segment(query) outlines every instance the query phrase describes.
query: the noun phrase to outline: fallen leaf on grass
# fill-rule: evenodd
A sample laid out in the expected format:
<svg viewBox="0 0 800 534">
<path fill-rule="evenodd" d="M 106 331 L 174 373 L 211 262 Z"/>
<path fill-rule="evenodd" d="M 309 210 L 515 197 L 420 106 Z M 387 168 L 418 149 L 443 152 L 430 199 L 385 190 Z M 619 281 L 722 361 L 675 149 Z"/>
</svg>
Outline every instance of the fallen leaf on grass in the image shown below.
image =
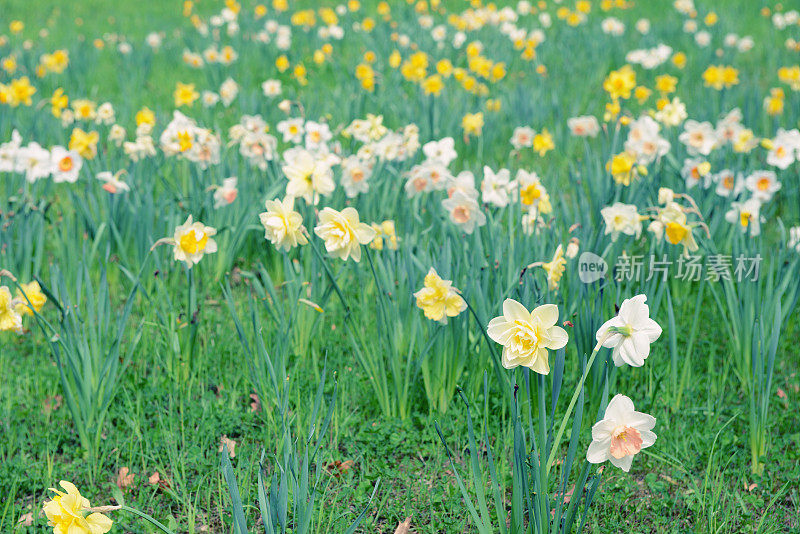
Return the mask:
<svg viewBox="0 0 800 534">
<path fill-rule="evenodd" d="M 338 460 L 337 460 L 326 465 L 327 470 L 333 474 L 337 477 L 346 472 L 352 468 L 354 464 L 354 460 L 347 460 L 343 462 Z"/>
<path fill-rule="evenodd" d="M 116 478 L 116 485 L 123 491 L 133 484 L 135 478 L 135 474 L 130 472 L 128 466 L 120 468 Z"/>
<path fill-rule="evenodd" d="M 220 439 L 220 444 L 218 450 L 219 453 L 222 453 L 224 447 L 227 446 L 228 452 L 230 458 L 235 458 L 235 447 L 237 442 L 228 438 L 227 435 L 223 435 Z"/>
<path fill-rule="evenodd" d="M 28 513 L 22 515 L 17 522 L 19 526 L 26 526 L 24 527 L 32 526 L 33 522 L 33 516 L 32 512 L 28 512 Z"/>
<path fill-rule="evenodd" d="M 261 411 L 261 402 L 257 394 L 253 393 L 252 392 L 249 396 L 251 400 L 250 405 L 251 411 L 257 413 Z"/>
<path fill-rule="evenodd" d="M 404 521 L 399 523 L 394 533 L 395 534 L 410 534 L 411 515 L 404 520 Z"/>
<path fill-rule="evenodd" d="M 43 403 L 42 413 L 47 415 L 57 410 L 61 407 L 63 399 L 62 396 L 57 394 L 51 397 L 50 396 L 46 397 Z"/>
</svg>

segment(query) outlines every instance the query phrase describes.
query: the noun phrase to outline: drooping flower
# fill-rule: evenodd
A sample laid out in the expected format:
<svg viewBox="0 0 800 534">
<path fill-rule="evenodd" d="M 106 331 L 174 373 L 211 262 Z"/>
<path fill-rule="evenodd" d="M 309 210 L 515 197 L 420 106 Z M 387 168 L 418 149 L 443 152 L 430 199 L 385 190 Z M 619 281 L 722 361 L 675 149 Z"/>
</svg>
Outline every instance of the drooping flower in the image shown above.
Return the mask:
<svg viewBox="0 0 800 534">
<path fill-rule="evenodd" d="M 642 294 L 623 301 L 617 316 L 605 322 L 596 333 L 596 338 L 604 347 L 612 348 L 612 357 L 616 366 L 627 364 L 634 367 L 642 366 L 650 351 L 650 346 L 662 333 L 661 327 L 649 317 L 649 308 L 646 302 L 647 296 Z"/>
<path fill-rule="evenodd" d="M 566 263 L 563 250 L 563 246 L 559 244 L 554 254 L 553 259 L 549 262 L 541 264 L 547 274 L 548 288 L 552 291 L 556 290 L 561 279 L 565 271 Z"/>
<path fill-rule="evenodd" d="M 487 332 L 490 338 L 503 346 L 502 363 L 505 368 L 510 369 L 521 365 L 527 367 L 540 374 L 549 374 L 548 349 L 556 350 L 565 346 L 568 341 L 567 331 L 556 325 L 558 318 L 558 307 L 553 304 L 539 306 L 530 312 L 520 303 L 512 299 L 506 299 L 503 304 L 503 315 L 492 319 L 488 325 Z"/>
<path fill-rule="evenodd" d="M 265 229 L 265 238 L 279 249 L 289 250 L 295 246 L 308 244 L 301 214 L 294 210 L 294 198 L 288 195 L 283 201 L 279 199 L 267 200 L 265 204 L 267 211 L 259 215 L 261 223 Z"/>
<path fill-rule="evenodd" d="M 21 315 L 33 315 L 33 312 L 39 312 L 47 301 L 47 299 L 38 282 L 34 280 L 27 284 L 21 284 L 16 293 L 17 299 L 16 311 Z"/>
<path fill-rule="evenodd" d="M 48 525 L 54 527 L 54 534 L 102 534 L 110 530 L 113 523 L 107 516 L 97 512 L 85 516 L 87 509 L 91 508 L 89 500 L 82 496 L 72 483 L 61 480 L 60 485 L 67 493 L 51 488 L 55 495 L 52 500 L 45 502 L 43 510 L 48 519 Z"/>
<path fill-rule="evenodd" d="M 657 422 L 655 418 L 647 414 L 635 411 L 633 402 L 626 396 L 618 394 L 608 404 L 603 419 L 595 424 L 592 428 L 592 442 L 587 451 L 587 460 L 592 463 L 601 463 L 607 460 L 627 473 L 631 466 L 633 457 L 643 449 L 653 445 L 656 440 L 656 434 L 652 430 Z"/>
<path fill-rule="evenodd" d="M 9 287 L 3 286 L 0 289 L 0 331 L 13 331 L 17 333 L 22 333 L 22 318 L 18 310 L 18 301 L 12 297 Z"/>
<path fill-rule="evenodd" d="M 359 262 L 361 258 L 361 245 L 369 244 L 375 236 L 375 230 L 368 224 L 360 222 L 357 210 L 352 207 L 347 207 L 340 212 L 326 206 L 319 214 L 319 224 L 314 229 L 315 233 L 324 240 L 326 249 L 331 256 L 346 260 L 351 257 L 354 261 Z"/>
<path fill-rule="evenodd" d="M 459 295 L 459 290 L 452 286 L 452 281 L 442 279 L 432 266 L 424 279 L 424 287 L 415 293 L 416 305 L 423 311 L 426 318 L 446 324 L 448 317 L 455 317 L 467 308 L 465 300 Z"/>
</svg>

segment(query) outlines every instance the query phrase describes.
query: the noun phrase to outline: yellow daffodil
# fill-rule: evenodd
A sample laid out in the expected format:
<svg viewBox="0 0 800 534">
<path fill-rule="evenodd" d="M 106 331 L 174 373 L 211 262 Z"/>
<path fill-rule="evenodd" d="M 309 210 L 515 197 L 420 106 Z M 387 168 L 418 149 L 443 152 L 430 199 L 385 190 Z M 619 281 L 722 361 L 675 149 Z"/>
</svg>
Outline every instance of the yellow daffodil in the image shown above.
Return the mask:
<svg viewBox="0 0 800 534">
<path fill-rule="evenodd" d="M 75 128 L 72 132 L 69 143 L 68 148 L 77 152 L 85 159 L 93 159 L 97 153 L 97 144 L 99 140 L 99 135 L 96 131 L 86 132 L 79 128 Z"/>
<path fill-rule="evenodd" d="M 354 261 L 359 262 L 361 258 L 361 245 L 369 244 L 373 239 L 376 232 L 370 225 L 359 221 L 359 215 L 355 208 L 347 207 L 340 212 L 326 206 L 319 214 L 319 224 L 314 229 L 317 236 L 324 240 L 326 249 L 331 256 L 346 260 L 351 257 Z"/>
<path fill-rule="evenodd" d="M 22 318 L 18 310 L 18 301 L 12 297 L 9 287 L 3 286 L 0 289 L 0 331 L 13 331 L 18 333 L 22 333 Z"/>
<path fill-rule="evenodd" d="M 467 308 L 466 301 L 460 296 L 459 290 L 452 286 L 452 281 L 442 279 L 437 273 L 434 268 L 430 268 L 424 279 L 424 287 L 415 293 L 416 304 L 423 312 L 426 318 L 446 324 L 449 317 L 455 317 Z"/>
<path fill-rule="evenodd" d="M 551 291 L 556 290 L 561 279 L 565 271 L 566 264 L 566 260 L 564 256 L 562 244 L 559 244 L 553 258 L 550 262 L 541 264 L 547 275 L 548 287 Z"/>
<path fill-rule="evenodd" d="M 161 239 L 154 244 L 153 248 L 161 244 L 169 244 L 174 247 L 174 260 L 185 262 L 189 270 L 202 259 L 205 254 L 217 253 L 217 243 L 211 238 L 217 233 L 216 229 L 206 226 L 200 222 L 194 222 L 191 214 L 184 223 L 176 228 L 172 238 L 165 238 Z"/>
<path fill-rule="evenodd" d="M 568 341 L 568 334 L 564 329 L 556 325 L 558 318 L 558 307 L 553 304 L 542 305 L 530 312 L 520 303 L 512 299 L 506 299 L 503 304 L 503 315 L 492 319 L 488 325 L 487 332 L 490 338 L 503 346 L 502 365 L 509 370 L 521 365 L 527 367 L 540 374 L 548 374 L 550 369 L 548 360 L 549 354 L 548 350 L 556 350 L 564 347 Z"/>
<path fill-rule="evenodd" d="M 177 81 L 175 92 L 173 94 L 175 105 L 176 107 L 185 106 L 192 106 L 195 101 L 199 98 L 199 94 L 195 89 L 195 84 L 185 84 Z"/>
<path fill-rule="evenodd" d="M 16 311 L 21 315 L 33 315 L 34 310 L 38 313 L 47 301 L 46 297 L 37 281 L 33 281 L 27 284 L 21 284 L 21 290 L 17 289 L 17 302 Z"/>
<path fill-rule="evenodd" d="M 288 196 L 283 201 L 279 199 L 267 200 L 265 204 L 267 211 L 260 214 L 260 220 L 265 230 L 265 238 L 271 242 L 277 249 L 289 250 L 299 245 L 304 245 L 308 242 L 306 237 L 301 214 L 294 210 L 294 197 Z"/>
<path fill-rule="evenodd" d="M 61 480 L 60 485 L 66 493 L 53 488 L 49 489 L 56 494 L 50 501 L 45 502 L 43 510 L 48 520 L 48 526 L 54 527 L 54 534 L 102 534 L 108 532 L 112 526 L 112 520 L 101 513 L 96 512 L 85 515 L 91 507 L 89 500 L 82 496 L 72 483 Z"/>
</svg>

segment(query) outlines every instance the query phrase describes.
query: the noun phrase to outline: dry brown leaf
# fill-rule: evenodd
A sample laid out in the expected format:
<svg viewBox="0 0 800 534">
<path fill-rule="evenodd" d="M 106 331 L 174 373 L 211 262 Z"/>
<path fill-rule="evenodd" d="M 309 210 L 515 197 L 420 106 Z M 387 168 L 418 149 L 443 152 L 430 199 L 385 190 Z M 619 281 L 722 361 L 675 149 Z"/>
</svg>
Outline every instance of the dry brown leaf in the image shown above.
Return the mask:
<svg viewBox="0 0 800 534">
<path fill-rule="evenodd" d="M 399 523 L 394 533 L 395 534 L 410 534 L 411 515 L 404 520 L 404 521 Z"/>
<path fill-rule="evenodd" d="M 251 392 L 250 397 L 251 400 L 250 405 L 251 411 L 257 413 L 261 411 L 261 402 L 257 394 Z"/>
<path fill-rule="evenodd" d="M 130 472 L 128 466 L 120 468 L 116 478 L 116 485 L 124 492 L 127 488 L 133 484 L 135 478 L 135 474 Z"/>
<path fill-rule="evenodd" d="M 230 458 L 235 458 L 235 447 L 237 442 L 228 438 L 227 435 L 223 435 L 220 439 L 220 444 L 217 452 L 222 452 L 224 447 L 227 446 L 228 452 Z"/>
<path fill-rule="evenodd" d="M 51 397 L 50 396 L 46 397 L 43 403 L 42 413 L 47 415 L 57 410 L 61 407 L 63 399 L 62 396 L 57 394 Z"/>
<path fill-rule="evenodd" d="M 29 513 L 24 514 L 19 518 L 18 523 L 19 526 L 26 526 L 24 527 L 32 526 L 33 522 L 33 516 L 32 512 L 27 512 Z"/>
<path fill-rule="evenodd" d="M 337 477 L 351 469 L 354 465 L 354 460 L 347 460 L 343 462 L 338 460 L 335 461 L 330 463 L 326 465 L 327 470 L 333 474 Z"/>
</svg>

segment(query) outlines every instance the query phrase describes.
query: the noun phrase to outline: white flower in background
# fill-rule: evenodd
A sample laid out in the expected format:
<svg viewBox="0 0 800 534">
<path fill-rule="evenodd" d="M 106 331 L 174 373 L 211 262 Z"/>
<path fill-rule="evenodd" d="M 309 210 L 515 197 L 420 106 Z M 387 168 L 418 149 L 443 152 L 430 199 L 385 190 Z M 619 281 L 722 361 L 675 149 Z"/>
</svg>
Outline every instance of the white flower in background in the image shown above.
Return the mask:
<svg viewBox="0 0 800 534">
<path fill-rule="evenodd" d="M 121 176 L 126 171 L 122 170 L 114 174 L 108 171 L 99 172 L 96 177 L 99 181 L 103 182 L 102 188 L 110 194 L 115 194 L 130 190 L 130 186 L 125 182 L 121 180 Z"/>
<path fill-rule="evenodd" d="M 607 206 L 601 209 L 601 215 L 603 218 L 606 226 L 605 235 L 611 234 L 612 241 L 616 241 L 620 234 L 638 237 L 641 235 L 642 229 L 641 217 L 638 213 L 636 206 L 617 202 L 611 206 Z"/>
<path fill-rule="evenodd" d="M 368 224 L 360 222 L 358 213 L 353 207 L 347 207 L 340 212 L 326 206 L 319 214 L 319 225 L 315 227 L 315 233 L 324 240 L 326 249 L 331 256 L 346 260 L 351 257 L 354 261 L 359 262 L 361 257 L 361 245 L 367 245 L 372 241 L 376 234 L 375 230 Z"/>
<path fill-rule="evenodd" d="M 650 345 L 660 337 L 662 330 L 660 326 L 649 317 L 649 308 L 646 302 L 647 296 L 642 294 L 623 301 L 617 316 L 605 322 L 596 333 L 596 338 L 605 348 L 612 348 L 612 357 L 616 366 L 627 364 L 634 367 L 642 366 L 650 351 Z"/>
<path fill-rule="evenodd" d="M 633 457 L 643 449 L 649 447 L 655 443 L 657 435 L 652 431 L 657 420 L 650 415 L 635 411 L 633 402 L 626 396 L 618 394 L 614 396 L 607 406 L 603 419 L 595 424 L 592 428 L 592 442 L 587 451 L 587 460 L 591 463 L 602 463 L 607 460 L 627 473 L 632 465 Z"/>
<path fill-rule="evenodd" d="M 681 174 L 685 181 L 688 190 L 698 185 L 702 184 L 703 188 L 707 188 L 711 185 L 713 177 L 710 172 L 711 166 L 709 162 L 701 158 L 687 158 L 684 162 L 681 172 Z"/>
<path fill-rule="evenodd" d="M 53 181 L 56 183 L 75 183 L 83 164 L 83 160 L 77 152 L 69 150 L 61 146 L 54 146 L 50 152 L 52 164 L 52 169 Z"/>
<path fill-rule="evenodd" d="M 766 163 L 783 170 L 787 168 L 795 162 L 800 151 L 800 133 L 797 129 L 787 130 L 779 128 L 776 136 L 772 141 L 772 147 L 767 154 Z"/>
<path fill-rule="evenodd" d="M 549 356 L 548 350 L 557 350 L 562 348 L 568 343 L 568 333 L 557 324 L 559 314 L 557 305 L 547 304 L 537 307 L 530 312 L 520 303 L 512 299 L 506 299 L 503 304 L 503 315 L 492 319 L 487 326 L 487 334 L 493 340 L 503 346 L 502 363 L 507 370 L 521 365 L 527 367 L 540 374 L 548 374 L 550 369 L 548 360 Z"/>
<path fill-rule="evenodd" d="M 216 92 L 206 90 L 202 92 L 201 99 L 202 103 L 204 107 L 212 107 L 216 105 L 220 100 L 219 96 Z"/>
<path fill-rule="evenodd" d="M 629 133 L 624 146 L 626 151 L 636 155 L 638 164 L 647 165 L 659 159 L 670 151 L 670 143 L 664 138 L 659 135 L 660 126 L 654 119 L 646 115 L 644 115 L 631 123 Z"/>
<path fill-rule="evenodd" d="M 523 127 L 516 127 L 513 132 L 510 142 L 514 148 L 518 150 L 525 147 L 531 147 L 533 143 L 533 139 L 535 135 L 535 131 L 529 127 L 525 126 Z"/>
<path fill-rule="evenodd" d="M 456 191 L 453 196 L 442 201 L 442 205 L 449 215 L 451 220 L 455 223 L 467 234 L 471 234 L 475 228 L 485 225 L 486 221 L 486 215 L 480 211 L 479 206 L 475 198 L 467 195 L 460 191 Z"/>
<path fill-rule="evenodd" d="M 741 176 L 728 169 L 724 169 L 713 176 L 713 180 L 716 185 L 715 193 L 723 197 L 728 197 L 732 195 L 735 197 L 744 189 L 744 182 Z"/>
<path fill-rule="evenodd" d="M 752 173 L 745 178 L 745 187 L 754 194 L 752 195 L 762 202 L 766 202 L 770 201 L 775 193 L 781 189 L 781 184 L 778 180 L 774 171 L 759 170 Z"/>
<path fill-rule="evenodd" d="M 223 180 L 223 184 L 215 188 L 213 197 L 215 202 L 214 207 L 218 209 L 224 206 L 232 204 L 236 200 L 238 193 L 237 185 L 238 181 L 237 177 L 230 177 Z"/>
<path fill-rule="evenodd" d="M 329 127 L 326 123 L 319 123 L 311 121 L 307 121 L 305 124 L 305 145 L 307 150 L 317 150 L 324 149 L 332 138 L 332 134 Z"/>
<path fill-rule="evenodd" d="M 124 127 L 123 127 L 118 124 L 115 124 L 111 126 L 108 136 L 108 141 L 114 143 L 119 148 L 125 140 L 127 133 Z"/>
<path fill-rule="evenodd" d="M 419 193 L 437 190 L 444 190 L 452 176 L 448 169 L 437 160 L 433 160 L 429 159 L 422 163 L 413 167 L 408 173 L 405 188 L 409 198 Z"/>
<path fill-rule="evenodd" d="M 761 202 L 755 196 L 743 202 L 736 201 L 731 203 L 731 209 L 724 215 L 727 222 L 737 225 L 743 233 L 749 232 L 751 236 L 756 236 L 760 234 L 760 227 L 762 220 L 760 213 Z"/>
<path fill-rule="evenodd" d="M 276 248 L 288 251 L 296 246 L 307 244 L 306 232 L 301 214 L 294 210 L 294 197 L 288 196 L 282 201 L 278 199 L 265 201 L 266 212 L 259 213 L 260 220 L 265 230 L 265 238 L 273 244 Z"/>
<path fill-rule="evenodd" d="M 475 186 L 475 178 L 472 172 L 466 170 L 460 172 L 457 176 L 448 178 L 446 189 L 448 197 L 452 197 L 456 192 L 460 192 L 465 195 L 476 200 L 477 201 L 479 194 Z"/>
<path fill-rule="evenodd" d="M 734 143 L 737 138 L 744 127 L 741 123 L 742 117 L 742 113 L 739 108 L 735 108 L 717 122 L 715 133 L 718 140 L 719 144 Z"/>
<path fill-rule="evenodd" d="M 274 160 L 277 155 L 277 139 L 273 136 L 263 132 L 254 132 L 246 131 L 240 141 L 239 151 L 241 155 L 245 157 L 251 165 L 254 165 L 262 170 L 266 170 L 268 166 L 268 162 Z"/>
<path fill-rule="evenodd" d="M 367 193 L 369 190 L 369 179 L 373 170 L 370 164 L 353 155 L 348 157 L 343 160 L 341 165 L 342 171 L 341 183 L 348 198 L 354 198 L 360 193 Z"/>
<path fill-rule="evenodd" d="M 26 179 L 29 183 L 33 183 L 42 178 L 48 177 L 51 173 L 52 168 L 51 155 L 49 151 L 45 149 L 35 142 L 31 142 L 24 147 L 20 148 L 17 152 L 15 171 L 20 173 L 24 173 Z"/>
<path fill-rule="evenodd" d="M 457 154 L 454 147 L 454 139 L 451 137 L 447 137 L 437 141 L 431 141 L 422 146 L 422 150 L 427 159 L 435 161 L 446 167 L 457 157 Z"/>
<path fill-rule="evenodd" d="M 591 115 L 568 118 L 567 123 L 568 127 L 570 130 L 571 134 L 580 137 L 596 137 L 600 131 L 600 126 L 597 118 Z"/>
<path fill-rule="evenodd" d="M 11 140 L 0 145 L 0 172 L 16 172 L 17 161 L 20 154 L 22 139 L 18 131 L 15 128 L 12 132 Z"/>
<path fill-rule="evenodd" d="M 501 169 L 496 172 L 492 171 L 488 166 L 484 166 L 484 177 L 481 183 L 482 201 L 487 204 L 502 208 L 507 206 L 509 202 L 509 190 L 511 189 L 510 172 L 508 169 Z"/>
<path fill-rule="evenodd" d="M 282 86 L 280 80 L 271 79 L 264 81 L 261 85 L 262 90 L 264 95 L 269 98 L 273 98 L 279 96 L 282 92 Z"/>
<path fill-rule="evenodd" d="M 283 142 L 288 143 L 298 144 L 303 141 L 304 130 L 303 126 L 304 122 L 302 118 L 291 118 L 279 122 L 276 127 L 277 131 L 283 135 Z"/>
<path fill-rule="evenodd" d="M 115 111 L 112 104 L 108 102 L 105 102 L 98 107 L 96 113 L 95 122 L 98 124 L 102 124 L 109 125 L 115 123 Z"/>
<path fill-rule="evenodd" d="M 155 32 L 151 32 L 146 36 L 145 41 L 147 45 L 151 47 L 156 52 L 160 47 L 162 43 L 162 37 L 159 33 Z"/>
<path fill-rule="evenodd" d="M 625 26 L 623 22 L 618 19 L 614 17 L 608 17 L 601 22 L 601 28 L 603 33 L 614 36 L 619 36 L 623 35 L 625 31 Z"/>
<path fill-rule="evenodd" d="M 678 97 L 674 97 L 672 100 L 665 104 L 663 108 L 655 113 L 655 119 L 663 125 L 672 127 L 680 125 L 688 116 L 685 105 L 682 103 Z"/>
<path fill-rule="evenodd" d="M 708 156 L 717 144 L 716 132 L 710 122 L 700 122 L 693 120 L 688 120 L 684 125 L 684 130 L 679 136 L 679 140 L 687 147 L 687 151 L 693 155 L 701 155 Z"/>
<path fill-rule="evenodd" d="M 229 107 L 238 95 L 239 91 L 239 86 L 233 79 L 229 77 L 222 83 L 219 90 L 219 94 L 222 102 L 225 107 Z"/>
<path fill-rule="evenodd" d="M 707 47 L 711 42 L 711 35 L 708 31 L 702 30 L 695 33 L 695 42 L 701 47 Z"/>
<path fill-rule="evenodd" d="M 335 185 L 330 160 L 326 155 L 313 153 L 299 147 L 286 150 L 283 154 L 283 161 L 282 170 L 289 180 L 286 189 L 286 195 L 294 197 L 303 197 L 307 203 L 316 205 L 319 201 L 321 195 L 327 196 L 335 190 Z"/>
<path fill-rule="evenodd" d="M 643 18 L 638 20 L 635 24 L 635 29 L 640 33 L 644 35 L 648 34 L 651 28 L 651 24 L 649 20 Z"/>
<path fill-rule="evenodd" d="M 789 229 L 789 238 L 787 244 L 788 248 L 793 249 L 800 254 L 800 226 L 796 226 Z"/>
</svg>

